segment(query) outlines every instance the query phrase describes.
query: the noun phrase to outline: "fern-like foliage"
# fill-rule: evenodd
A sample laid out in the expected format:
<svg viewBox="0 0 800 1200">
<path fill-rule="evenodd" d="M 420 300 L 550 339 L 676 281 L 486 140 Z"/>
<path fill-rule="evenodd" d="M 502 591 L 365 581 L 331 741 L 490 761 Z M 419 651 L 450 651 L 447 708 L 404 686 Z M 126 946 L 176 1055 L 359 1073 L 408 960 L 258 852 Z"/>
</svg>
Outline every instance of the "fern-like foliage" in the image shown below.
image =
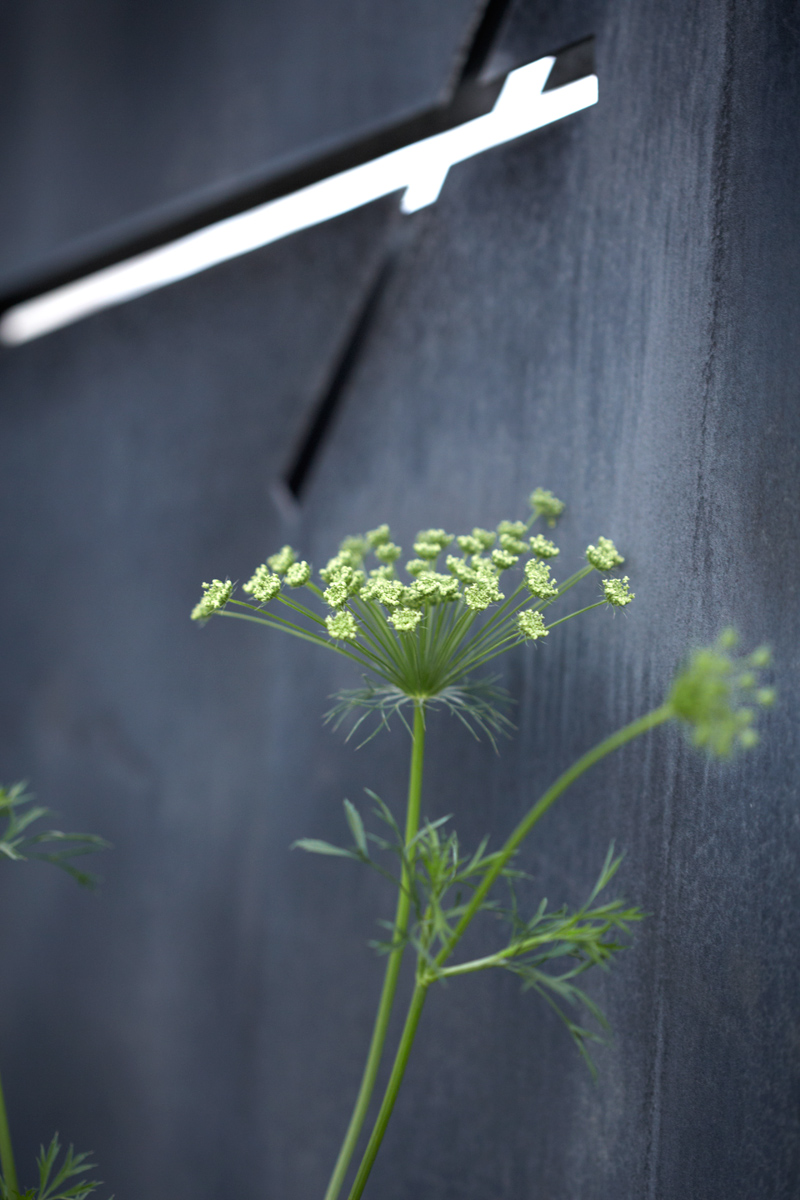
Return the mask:
<svg viewBox="0 0 800 1200">
<path fill-rule="evenodd" d="M 88 1161 L 90 1153 L 75 1153 L 73 1146 L 69 1146 L 59 1166 L 58 1161 L 61 1148 L 57 1132 L 53 1137 L 47 1149 L 42 1146 L 37 1160 L 38 1174 L 38 1184 L 23 1191 L 10 1188 L 0 1176 L 0 1200 L 86 1200 L 102 1185 L 101 1181 L 80 1178 L 95 1169 L 95 1164 Z"/>
<path fill-rule="evenodd" d="M 308 852 L 352 859 L 376 870 L 398 886 L 407 879 L 414 920 L 399 943 L 395 926 L 389 921 L 379 921 L 391 936 L 370 942 L 379 954 L 388 954 L 408 943 L 417 952 L 419 967 L 429 983 L 494 968 L 512 972 L 522 980 L 523 990 L 532 990 L 542 997 L 562 1020 L 591 1071 L 595 1070 L 586 1043 L 605 1041 L 609 1023 L 595 1002 L 575 981 L 594 965 L 607 969 L 615 955 L 627 945 L 621 938 L 646 914 L 620 898 L 597 902 L 616 874 L 622 861 L 611 844 L 598 879 L 586 901 L 576 910 L 550 910 L 544 898 L 530 917 L 521 915 L 515 885 L 531 876 L 506 863 L 497 877 L 505 882 L 509 898 L 506 903 L 488 894 L 477 911 L 490 913 L 508 930 L 503 944 L 479 958 L 450 966 L 437 964 L 438 952 L 452 943 L 454 932 L 474 892 L 497 863 L 499 852 L 489 853 L 486 837 L 473 852 L 463 852 L 456 831 L 447 829 L 449 816 L 425 822 L 408 845 L 390 809 L 378 795 L 365 789 L 374 804 L 373 813 L 388 830 L 388 836 L 367 830 L 361 812 L 348 800 L 344 801 L 345 816 L 353 839 L 351 846 L 339 846 L 317 839 L 302 838 L 293 845 Z M 594 1030 L 574 1020 L 571 1011 L 583 1009 L 598 1027 Z M 387 854 L 396 858 L 400 870 L 396 874 L 381 858 Z"/>
<path fill-rule="evenodd" d="M 8 788 L 0 786 L 0 818 L 5 818 L 5 826 L 0 837 L 0 856 L 13 861 L 40 860 L 54 864 L 66 872 L 81 885 L 90 888 L 97 884 L 96 876 L 74 865 L 72 860 L 100 852 L 110 847 L 110 843 L 95 835 L 80 833 L 67 833 L 52 829 L 31 833 L 31 827 L 38 821 L 52 814 L 50 809 L 34 804 L 34 797 L 26 792 L 24 783 L 19 782 Z"/>
</svg>

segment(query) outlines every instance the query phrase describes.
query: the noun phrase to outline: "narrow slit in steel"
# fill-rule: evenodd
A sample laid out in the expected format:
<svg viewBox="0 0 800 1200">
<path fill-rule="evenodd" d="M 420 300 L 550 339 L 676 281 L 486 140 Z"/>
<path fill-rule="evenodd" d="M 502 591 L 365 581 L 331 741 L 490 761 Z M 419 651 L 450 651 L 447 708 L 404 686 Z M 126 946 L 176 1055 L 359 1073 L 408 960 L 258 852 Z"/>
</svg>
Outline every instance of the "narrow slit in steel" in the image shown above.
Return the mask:
<svg viewBox="0 0 800 1200">
<path fill-rule="evenodd" d="M 295 500 L 300 501 L 311 471 L 338 409 L 345 389 L 352 375 L 362 348 L 373 325 L 380 302 L 396 263 L 398 251 L 394 246 L 385 255 L 368 290 L 331 374 L 327 387 L 320 400 L 291 465 L 285 476 L 286 487 Z"/>
<path fill-rule="evenodd" d="M 162 225 L 156 245 L 133 254 L 130 242 L 127 253 L 101 266 L 102 259 L 52 279 L 48 288 L 31 284 L 25 291 L 0 297 L 0 340 L 7 345 L 16 345 L 189 276 L 393 192 L 402 193 L 401 210 L 407 214 L 436 201 L 451 165 L 597 103 L 597 80 L 593 73 L 582 79 L 592 58 L 591 43 L 574 46 L 558 56 L 549 55 L 483 82 L 470 74 L 484 60 L 505 10 L 498 0 L 491 1 L 477 30 L 450 103 L 422 114 L 270 182 L 260 203 L 241 209 L 245 196 L 240 194 L 233 214 L 163 241 L 167 231 Z M 562 98 L 538 103 L 543 96 Z"/>
<path fill-rule="evenodd" d="M 466 54 L 460 77 L 460 85 L 478 77 L 491 51 L 501 25 L 510 6 L 510 0 L 488 0 L 469 47 Z"/>
<path fill-rule="evenodd" d="M 542 92 L 555 90 L 595 73 L 595 39 L 593 35 L 559 51 Z"/>
</svg>

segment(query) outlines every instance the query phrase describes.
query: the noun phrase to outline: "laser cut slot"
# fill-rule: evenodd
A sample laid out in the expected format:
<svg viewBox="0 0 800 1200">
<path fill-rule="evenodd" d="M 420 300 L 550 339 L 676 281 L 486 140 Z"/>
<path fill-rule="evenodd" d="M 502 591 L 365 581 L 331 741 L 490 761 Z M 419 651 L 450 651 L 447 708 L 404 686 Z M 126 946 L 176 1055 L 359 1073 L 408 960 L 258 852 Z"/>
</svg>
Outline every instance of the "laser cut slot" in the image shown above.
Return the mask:
<svg viewBox="0 0 800 1200">
<path fill-rule="evenodd" d="M 393 247 L 385 256 L 364 299 L 334 368 L 325 391 L 284 480 L 286 488 L 296 502 L 300 501 L 313 467 L 330 429 L 347 385 L 352 375 L 365 342 L 373 325 L 384 292 L 396 265 L 399 250 Z"/>
<path fill-rule="evenodd" d="M 389 195 L 402 192 L 401 211 L 408 213 L 435 202 L 451 166 L 597 103 L 597 78 L 590 74 L 559 87 L 547 86 L 557 58 L 546 56 L 509 72 L 503 79 L 484 84 L 468 79 L 459 86 L 450 104 L 338 154 L 305 166 L 304 170 L 270 184 L 274 198 L 145 251 L 17 302 L 6 299 L 7 310 L 0 319 L 0 339 L 7 345 L 20 344 L 102 310 L 150 292 Z M 377 144 L 393 138 L 396 148 L 374 155 Z M 342 154 L 359 157 L 358 165 L 341 169 Z M 498 9 L 491 9 L 492 21 L 499 20 Z M 339 161 L 339 170 L 325 174 Z"/>
<path fill-rule="evenodd" d="M 545 93 L 568 85 L 586 77 L 596 74 L 595 65 L 595 38 L 592 36 L 566 47 L 558 53 L 543 90 Z"/>
<path fill-rule="evenodd" d="M 510 7 L 511 0 L 488 0 L 481 18 L 477 25 L 472 41 L 465 58 L 461 73 L 461 83 L 477 78 L 492 49 L 499 30 Z"/>
</svg>

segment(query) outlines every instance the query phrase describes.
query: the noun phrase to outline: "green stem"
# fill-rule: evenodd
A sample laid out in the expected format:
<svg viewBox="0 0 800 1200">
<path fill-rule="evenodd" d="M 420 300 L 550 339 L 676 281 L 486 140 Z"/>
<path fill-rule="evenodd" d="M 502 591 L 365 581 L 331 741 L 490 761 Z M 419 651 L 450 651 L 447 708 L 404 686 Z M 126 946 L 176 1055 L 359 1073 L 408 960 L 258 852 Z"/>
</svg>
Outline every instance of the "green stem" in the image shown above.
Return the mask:
<svg viewBox="0 0 800 1200">
<path fill-rule="evenodd" d="M 428 984 L 418 982 L 414 990 L 390 1077 L 375 1124 L 348 1198 L 348 1200 L 359 1200 L 362 1194 L 384 1136 L 405 1072 L 427 993 Z"/>
<path fill-rule="evenodd" d="M 546 627 L 548 631 L 560 624 L 576 616 L 591 610 L 592 609 L 607 603 L 608 602 L 604 599 L 593 603 L 579 610 L 577 610 L 553 622 Z"/>
<path fill-rule="evenodd" d="M 508 839 L 474 895 L 452 935 L 435 960 L 434 969 L 428 968 L 418 959 L 418 978 L 383 1101 L 348 1200 L 359 1200 L 386 1130 L 406 1068 L 428 987 L 441 974 L 438 970 L 450 955 L 484 900 L 488 891 L 528 833 L 565 790 L 594 764 L 627 742 L 675 716 L 672 706 L 667 703 L 631 723 L 604 740 L 585 754 L 557 779 L 525 816 Z M 452 967 L 447 973 L 451 975 L 482 968 L 484 961 L 464 964 L 464 972 Z M 484 965 L 493 965 L 490 959 Z"/>
<path fill-rule="evenodd" d="M 506 842 L 491 867 L 474 893 L 451 937 L 436 957 L 436 967 L 441 966 L 450 955 L 483 902 L 489 890 L 525 838 L 541 818 L 568 787 L 597 762 L 615 750 L 675 716 L 674 710 L 668 702 L 613 733 L 582 756 L 553 783 L 519 823 Z"/>
<path fill-rule="evenodd" d="M 19 1192 L 19 1188 L 13 1154 L 9 1127 L 2 1087 L 2 1081 L 0 1081 L 0 1166 L 2 1170 L 2 1177 L 7 1189 L 12 1193 Z"/>
<path fill-rule="evenodd" d="M 414 847 L 412 843 L 418 832 L 424 759 L 425 734 L 424 703 L 418 701 L 415 705 L 405 833 L 406 859 L 401 880 L 394 926 L 394 948 L 388 958 L 380 1000 L 363 1076 L 354 1108 L 324 1200 L 335 1200 L 340 1191 L 369 1107 L 386 1038 L 390 1016 L 396 992 L 410 913 L 412 882 L 410 875 L 413 865 Z"/>
</svg>

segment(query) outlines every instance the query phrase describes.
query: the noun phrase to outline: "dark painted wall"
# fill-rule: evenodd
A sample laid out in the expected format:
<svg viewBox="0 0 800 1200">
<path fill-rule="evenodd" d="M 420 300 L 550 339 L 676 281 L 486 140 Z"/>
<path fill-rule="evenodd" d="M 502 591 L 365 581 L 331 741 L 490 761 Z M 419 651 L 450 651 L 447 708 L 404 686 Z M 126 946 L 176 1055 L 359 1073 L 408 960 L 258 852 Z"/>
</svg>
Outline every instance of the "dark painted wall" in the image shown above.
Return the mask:
<svg viewBox="0 0 800 1200">
<path fill-rule="evenodd" d="M 453 0 L 433 6 L 423 0 L 383 0 L 378 7 L 355 0 L 294 0 L 290 6 L 275 0 L 68 0 L 4 0 L 0 6 L 0 109 L 4 114 L 0 142 L 4 184 L 0 198 L 0 288 L 23 285 L 32 271 L 47 274 L 190 214 L 322 152 L 445 99 L 457 73 L 476 10 L 475 0 Z"/>
<path fill-rule="evenodd" d="M 594 1086 L 560 1026 L 510 979 L 485 977 L 432 996 L 405 1090 L 369 1192 L 377 1197 L 718 1200 L 795 1197 L 800 1179 L 797 926 L 800 819 L 797 800 L 798 490 L 798 17 L 789 2 L 545 5 L 522 0 L 501 36 L 497 61 L 522 61 L 594 31 L 602 99 L 597 108 L 457 168 L 435 207 L 416 216 L 297 512 L 272 497 L 398 224 L 390 201 L 89 320 L 0 357 L 4 591 L 1 777 L 27 776 L 69 825 L 102 831 L 116 843 L 98 898 L 36 868 L 2 871 L 2 1056 L 22 1158 L 53 1130 L 95 1149 L 117 1197 L 321 1196 L 354 1089 L 381 968 L 363 945 L 390 901 L 379 884 L 346 865 L 287 853 L 294 837 L 341 835 L 340 799 L 369 785 L 399 805 L 407 746 L 400 731 L 356 753 L 319 724 L 330 691 L 354 681 L 336 660 L 221 621 L 200 632 L 186 620 L 200 580 L 222 572 L 241 579 L 263 553 L 289 539 L 319 563 L 343 534 L 388 518 L 402 541 L 429 522 L 460 530 L 515 514 L 537 482 L 567 499 L 561 554 L 569 562 L 601 531 L 622 546 L 638 600 L 626 614 L 594 613 L 506 665 L 520 730 L 498 759 L 443 717 L 433 720 L 426 806 L 432 815 L 454 811 L 465 839 L 505 832 L 542 785 L 592 741 L 659 699 L 684 646 L 735 620 L 749 642 L 773 641 L 782 700 L 759 751 L 727 768 L 703 763 L 669 730 L 611 760 L 550 813 L 525 858 L 552 903 L 581 899 L 613 837 L 626 853 L 622 888 L 652 914 L 617 971 L 592 984 L 617 1033 Z M 436 5 L 441 77 L 409 75 L 400 92 L 422 104 L 446 81 L 468 32 L 465 6 Z M 311 144 L 287 125 L 286 152 Z"/>
</svg>

